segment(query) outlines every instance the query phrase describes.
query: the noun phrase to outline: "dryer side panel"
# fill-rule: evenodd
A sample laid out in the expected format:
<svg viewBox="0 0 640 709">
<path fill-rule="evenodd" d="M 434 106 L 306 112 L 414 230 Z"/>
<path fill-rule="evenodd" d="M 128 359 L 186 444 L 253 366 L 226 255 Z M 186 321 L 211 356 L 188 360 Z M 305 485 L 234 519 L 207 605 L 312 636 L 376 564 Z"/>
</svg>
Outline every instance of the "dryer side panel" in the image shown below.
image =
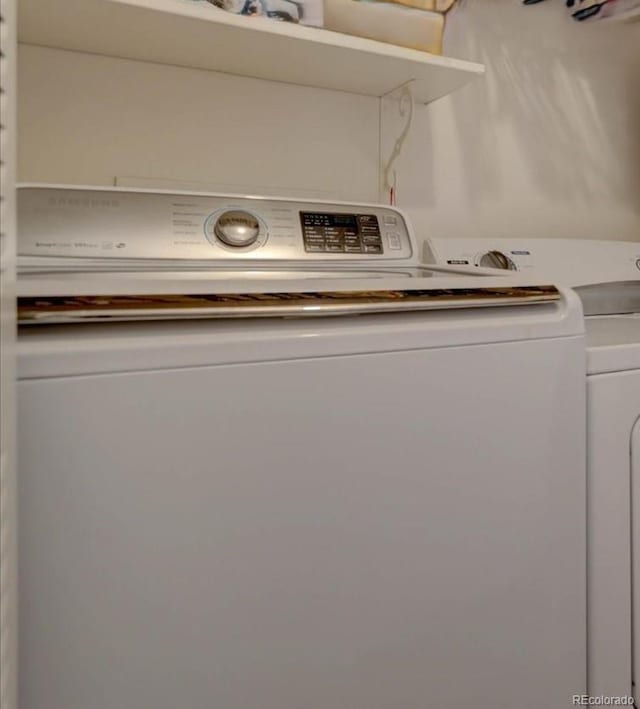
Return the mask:
<svg viewBox="0 0 640 709">
<path fill-rule="evenodd" d="M 640 372 L 631 371 L 590 376 L 588 382 L 588 584 L 589 691 L 592 696 L 625 696 L 632 693 L 632 622 L 631 618 L 632 598 L 632 539 L 633 543 L 634 608 L 640 609 L 640 571 L 637 556 L 640 551 L 640 526 L 637 515 L 640 511 L 640 477 L 630 472 L 630 450 L 633 426 L 640 413 Z"/>
</svg>

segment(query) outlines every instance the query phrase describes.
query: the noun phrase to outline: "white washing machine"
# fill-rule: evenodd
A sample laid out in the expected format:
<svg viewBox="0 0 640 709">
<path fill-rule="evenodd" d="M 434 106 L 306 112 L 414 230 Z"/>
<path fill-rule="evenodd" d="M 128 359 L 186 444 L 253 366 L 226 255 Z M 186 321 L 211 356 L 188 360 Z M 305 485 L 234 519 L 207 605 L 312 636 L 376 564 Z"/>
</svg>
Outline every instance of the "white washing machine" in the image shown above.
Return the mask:
<svg viewBox="0 0 640 709">
<path fill-rule="evenodd" d="M 588 583 L 589 693 L 595 696 L 628 696 L 640 677 L 640 434 L 637 422 L 640 417 L 640 244 L 631 242 L 541 239 L 453 240 L 433 240 L 431 247 L 440 263 L 493 264 L 502 268 L 574 286 L 581 297 L 586 317 L 588 393 Z"/>
<path fill-rule="evenodd" d="M 20 189 L 19 479 L 21 709 L 462 709 L 565 709 L 586 687 L 584 325 L 578 297 L 548 284 L 421 265 L 409 224 L 395 208 L 207 195 L 32 187 Z"/>
</svg>

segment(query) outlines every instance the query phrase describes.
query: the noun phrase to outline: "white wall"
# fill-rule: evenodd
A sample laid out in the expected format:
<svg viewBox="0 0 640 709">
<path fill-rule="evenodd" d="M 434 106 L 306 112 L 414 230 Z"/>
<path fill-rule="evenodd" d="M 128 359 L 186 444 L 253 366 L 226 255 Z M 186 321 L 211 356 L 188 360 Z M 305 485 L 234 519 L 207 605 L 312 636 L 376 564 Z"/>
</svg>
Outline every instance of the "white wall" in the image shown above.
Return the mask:
<svg viewBox="0 0 640 709">
<path fill-rule="evenodd" d="M 569 18 L 561 0 L 550 0 L 527 8 L 518 0 L 463 0 L 448 20 L 445 49 L 449 55 L 483 61 L 487 66 L 487 76 L 448 97 L 416 111 L 415 125 L 399 165 L 398 204 L 408 209 L 421 235 L 467 236 L 583 237 L 640 240 L 640 25 L 580 24 Z M 273 83 L 210 72 L 25 46 L 20 51 L 20 106 L 19 179 L 26 181 L 109 184 L 127 184 L 300 195 L 368 201 L 378 199 L 378 102 L 375 98 Z"/>
<path fill-rule="evenodd" d="M 420 232 L 443 236 L 484 236 L 577 237 L 640 240 L 640 24 L 581 24 L 570 18 L 561 0 L 550 0 L 527 8 L 518 0 L 465 0 L 449 19 L 444 50 L 450 55 L 485 62 L 487 77 L 419 111 L 399 173 L 398 204 L 408 207 Z"/>
<path fill-rule="evenodd" d="M 21 45 L 19 69 L 19 180 L 107 185 L 118 182 L 156 185 L 166 187 L 185 180 L 184 186 L 232 191 L 303 195 L 366 201 L 377 200 L 378 122 L 378 99 L 338 92 L 280 84 L 211 72 Z"/>
</svg>

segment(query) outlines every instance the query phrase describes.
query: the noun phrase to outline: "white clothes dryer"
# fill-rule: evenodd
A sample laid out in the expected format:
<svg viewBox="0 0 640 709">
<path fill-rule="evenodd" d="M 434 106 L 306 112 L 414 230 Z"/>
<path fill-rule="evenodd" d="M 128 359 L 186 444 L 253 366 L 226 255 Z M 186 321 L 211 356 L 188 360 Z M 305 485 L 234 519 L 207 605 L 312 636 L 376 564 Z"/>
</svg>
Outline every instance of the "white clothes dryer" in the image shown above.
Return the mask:
<svg viewBox="0 0 640 709">
<path fill-rule="evenodd" d="M 640 244 L 631 242 L 543 239 L 441 239 L 430 243 L 439 263 L 452 263 L 476 266 L 492 264 L 502 269 L 573 286 L 580 296 L 584 306 L 587 338 L 588 426 L 588 685 L 590 694 L 596 697 L 620 697 L 633 695 L 640 677 L 640 436 L 638 422 L 640 415 Z"/>
</svg>

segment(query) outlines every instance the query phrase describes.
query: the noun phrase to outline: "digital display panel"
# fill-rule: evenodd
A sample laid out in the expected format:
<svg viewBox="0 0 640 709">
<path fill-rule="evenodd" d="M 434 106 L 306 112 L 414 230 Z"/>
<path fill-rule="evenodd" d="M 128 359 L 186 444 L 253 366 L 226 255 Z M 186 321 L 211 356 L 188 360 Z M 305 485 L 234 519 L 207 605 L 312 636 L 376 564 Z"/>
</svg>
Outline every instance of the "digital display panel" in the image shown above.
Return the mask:
<svg viewBox="0 0 640 709">
<path fill-rule="evenodd" d="M 370 214 L 329 213 L 311 212 L 300 212 L 300 217 L 304 243 L 305 251 L 320 253 L 383 254 L 383 247 L 377 216 Z"/>
</svg>

